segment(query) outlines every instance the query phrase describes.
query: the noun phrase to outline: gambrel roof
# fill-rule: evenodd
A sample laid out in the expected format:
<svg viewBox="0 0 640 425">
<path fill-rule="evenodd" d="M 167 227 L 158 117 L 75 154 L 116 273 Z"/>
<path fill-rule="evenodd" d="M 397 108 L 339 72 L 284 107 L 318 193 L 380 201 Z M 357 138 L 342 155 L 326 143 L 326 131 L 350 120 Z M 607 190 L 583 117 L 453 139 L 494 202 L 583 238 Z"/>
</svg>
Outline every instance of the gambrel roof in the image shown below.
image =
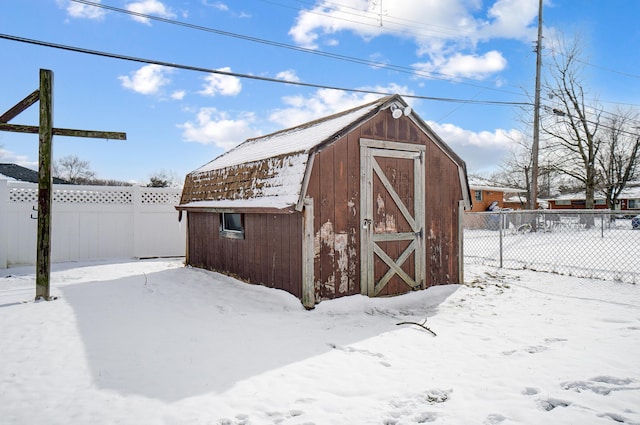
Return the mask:
<svg viewBox="0 0 640 425">
<path fill-rule="evenodd" d="M 385 97 L 364 105 L 294 127 L 256 138 L 249 139 L 190 173 L 186 177 L 179 209 L 238 210 L 257 208 L 261 209 L 274 210 L 301 208 L 305 190 L 304 185 L 311 167 L 313 153 L 346 134 L 381 111 L 388 108 L 393 104 L 403 107 L 408 106 L 399 95 Z M 416 115 L 412 113 L 412 117 L 418 122 L 460 167 L 463 193 L 468 194 L 468 187 L 464 162 Z"/>
</svg>

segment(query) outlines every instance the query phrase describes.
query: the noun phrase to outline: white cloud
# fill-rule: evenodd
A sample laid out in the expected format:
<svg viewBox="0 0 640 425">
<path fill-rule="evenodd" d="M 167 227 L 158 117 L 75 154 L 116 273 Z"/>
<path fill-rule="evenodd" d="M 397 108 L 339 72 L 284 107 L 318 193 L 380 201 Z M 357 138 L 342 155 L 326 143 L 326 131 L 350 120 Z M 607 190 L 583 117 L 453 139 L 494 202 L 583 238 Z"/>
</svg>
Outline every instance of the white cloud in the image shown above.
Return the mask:
<svg viewBox="0 0 640 425">
<path fill-rule="evenodd" d="M 164 18 L 174 18 L 176 15 L 161 2 L 157 0 L 142 0 L 127 4 L 125 7 L 128 11 L 146 15 L 152 15 Z M 132 19 L 145 24 L 150 25 L 150 21 L 148 18 L 141 16 L 132 16 Z"/>
<path fill-rule="evenodd" d="M 414 66 L 417 70 L 425 72 L 435 72 L 440 74 L 444 74 L 452 78 L 461 77 L 466 77 L 480 79 L 484 79 L 506 68 L 507 62 L 500 52 L 493 50 L 480 56 L 476 55 L 465 55 L 457 53 L 447 57 L 441 57 L 435 58 L 430 62 L 414 64 Z"/>
<path fill-rule="evenodd" d="M 30 161 L 28 157 L 29 156 L 16 154 L 16 153 L 5 149 L 0 146 L 0 162 L 5 163 L 12 163 L 32 169 L 37 170 L 38 168 L 38 161 Z"/>
<path fill-rule="evenodd" d="M 207 6 L 211 7 L 220 11 L 229 11 L 229 9 L 228 5 L 220 1 L 208 2 L 210 1 L 204 0 L 203 1 L 202 3 L 206 6 Z"/>
<path fill-rule="evenodd" d="M 292 82 L 299 82 L 300 80 L 295 71 L 296 70 L 286 70 L 279 72 L 276 76 L 276 78 L 279 79 Z"/>
<path fill-rule="evenodd" d="M 242 89 L 241 79 L 233 76 L 220 74 L 210 74 L 205 77 L 205 83 L 203 90 L 202 89 L 199 93 L 203 95 L 213 97 L 219 94 L 226 96 L 234 96 L 240 93 Z M 227 67 L 218 69 L 218 71 L 227 72 L 231 72 L 231 68 Z"/>
<path fill-rule="evenodd" d="M 92 19 L 99 20 L 103 18 L 105 14 L 105 10 L 99 7 L 90 5 L 73 2 L 68 0 L 63 4 L 66 4 L 66 10 L 69 15 L 74 18 Z M 97 3 L 101 3 L 101 0 L 93 0 Z M 59 1 L 58 3 L 64 3 Z"/>
<path fill-rule="evenodd" d="M 269 120 L 280 125 L 284 128 L 291 127 L 355 107 L 360 106 L 365 103 L 371 102 L 381 97 L 381 95 L 362 93 L 351 93 L 340 90 L 324 89 L 319 89 L 309 97 L 299 96 L 291 96 L 283 97 L 282 100 L 286 106 L 271 113 L 269 117 Z M 390 93 L 413 94 L 408 88 L 392 84 L 385 87 L 369 87 L 363 89 L 384 93 Z"/>
<path fill-rule="evenodd" d="M 178 91 L 174 91 L 171 95 L 171 98 L 175 100 L 181 100 L 185 97 L 186 93 L 184 90 L 176 90 Z"/>
<path fill-rule="evenodd" d="M 190 121 L 177 126 L 183 130 L 182 136 L 184 141 L 196 142 L 204 144 L 212 144 L 227 150 L 249 138 L 257 136 L 259 133 L 250 126 L 255 120 L 254 114 L 250 113 L 241 114 L 234 119 L 230 118 L 226 112 L 219 111 L 215 108 L 201 108 L 197 114 L 195 122 Z"/>
<path fill-rule="evenodd" d="M 431 121 L 427 121 L 428 124 L 437 135 L 443 140 L 467 163 L 468 172 L 476 172 L 494 170 L 501 160 L 507 157 L 509 152 L 525 137 L 519 130 L 513 129 L 508 130 L 502 129 L 496 129 L 493 131 L 484 131 L 476 132 L 464 129 L 453 124 L 441 124 Z"/>
<path fill-rule="evenodd" d="M 173 71 L 172 69 L 158 65 L 150 64 L 142 67 L 136 71 L 132 72 L 130 76 L 119 76 L 118 78 L 122 83 L 123 87 L 134 91 L 141 94 L 154 94 L 158 93 L 161 87 L 169 83 L 170 79 L 165 76 Z"/>
<path fill-rule="evenodd" d="M 289 34 L 296 43 L 307 48 L 316 49 L 322 44 L 334 43 L 338 32 L 351 32 L 366 40 L 383 35 L 411 39 L 416 43 L 418 56 L 427 56 L 426 63 L 432 71 L 445 73 L 452 69 L 456 76 L 462 76 L 486 78 L 490 74 L 498 72 L 505 68 L 506 62 L 500 52 L 477 53 L 478 43 L 495 38 L 515 39 L 528 42 L 535 38 L 535 31 L 538 1 L 534 0 L 496 0 L 485 7 L 480 0 L 450 0 L 446 1 L 384 2 L 381 27 L 379 11 L 380 3 L 369 0 L 345 0 L 339 4 L 328 0 L 321 0 L 313 8 L 300 11 L 295 23 L 289 30 Z M 482 66 L 477 74 L 473 72 L 472 64 Z"/>
<path fill-rule="evenodd" d="M 500 37 L 518 39 L 529 41 L 535 39 L 536 35 L 536 27 L 531 25 L 538 13 L 538 1 L 508 0 L 497 0 L 489 10 L 487 14 L 491 19 L 490 23 L 481 28 L 479 36 L 489 38 Z"/>
</svg>

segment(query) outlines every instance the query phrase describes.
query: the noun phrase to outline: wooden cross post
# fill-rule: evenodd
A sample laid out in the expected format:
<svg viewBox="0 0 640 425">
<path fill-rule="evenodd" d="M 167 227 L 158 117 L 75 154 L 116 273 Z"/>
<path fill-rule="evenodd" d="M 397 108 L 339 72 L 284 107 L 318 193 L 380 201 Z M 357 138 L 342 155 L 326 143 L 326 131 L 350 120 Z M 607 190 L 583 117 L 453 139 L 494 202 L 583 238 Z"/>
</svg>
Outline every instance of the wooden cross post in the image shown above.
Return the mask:
<svg viewBox="0 0 640 425">
<path fill-rule="evenodd" d="M 53 186 L 52 181 L 52 143 L 53 135 L 126 140 L 126 133 L 53 128 L 53 71 L 41 69 L 39 88 L 6 112 L 0 116 L 0 131 L 4 131 L 39 134 L 39 161 L 38 194 L 37 240 L 36 279 L 36 292 L 35 299 L 51 300 L 50 289 L 51 222 L 51 214 Z M 37 101 L 39 101 L 39 127 L 9 124 L 7 123 Z"/>
</svg>

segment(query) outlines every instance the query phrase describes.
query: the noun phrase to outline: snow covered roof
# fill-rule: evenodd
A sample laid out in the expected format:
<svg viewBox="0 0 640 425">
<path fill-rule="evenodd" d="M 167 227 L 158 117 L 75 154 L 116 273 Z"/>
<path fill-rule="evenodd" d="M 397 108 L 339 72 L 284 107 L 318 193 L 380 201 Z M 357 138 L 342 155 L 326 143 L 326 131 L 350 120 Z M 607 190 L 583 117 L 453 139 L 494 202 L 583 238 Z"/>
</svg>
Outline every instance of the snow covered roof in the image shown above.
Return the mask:
<svg viewBox="0 0 640 425">
<path fill-rule="evenodd" d="M 508 193 L 523 193 L 527 191 L 522 189 L 517 188 L 504 186 L 486 179 L 477 177 L 469 177 L 469 186 L 471 190 L 498 191 Z"/>
<path fill-rule="evenodd" d="M 345 135 L 392 104 L 407 106 L 404 100 L 398 95 L 391 95 L 358 107 L 297 126 L 260 137 L 249 139 L 190 173 L 186 177 L 179 209 L 239 209 L 254 208 L 286 210 L 290 211 L 292 206 L 301 207 L 305 177 L 310 171 L 310 162 L 314 152 Z M 464 162 L 439 139 L 417 115 L 411 114 L 412 118 L 428 132 L 436 142 L 460 166 L 463 192 L 468 192 Z"/>
<path fill-rule="evenodd" d="M 194 173 L 216 170 L 244 163 L 252 162 L 297 152 L 303 152 L 308 153 L 310 149 L 340 133 L 340 131 L 367 115 L 381 104 L 381 100 L 363 106 L 302 125 L 294 128 L 284 130 L 257 138 L 249 139 L 196 170 Z"/>
<path fill-rule="evenodd" d="M 626 187 L 622 192 L 620 196 L 620 198 L 627 198 L 631 199 L 640 198 L 640 185 L 630 187 Z"/>
<path fill-rule="evenodd" d="M 383 98 L 365 105 L 295 127 L 260 137 L 249 139 L 187 175 L 180 207 L 195 208 L 249 208 L 254 207 L 283 209 L 298 204 L 303 181 L 312 149 L 336 139 L 360 122 L 372 116 L 386 103 L 401 98 L 396 95 Z"/>
<path fill-rule="evenodd" d="M 621 199 L 640 199 L 640 184 L 633 182 L 626 187 L 620 194 L 618 198 Z M 581 192 L 570 193 L 559 195 L 555 197 L 548 199 L 553 201 L 558 200 L 585 200 L 585 191 L 579 191 Z M 594 199 L 605 199 L 605 196 L 600 192 L 596 191 Z"/>
</svg>

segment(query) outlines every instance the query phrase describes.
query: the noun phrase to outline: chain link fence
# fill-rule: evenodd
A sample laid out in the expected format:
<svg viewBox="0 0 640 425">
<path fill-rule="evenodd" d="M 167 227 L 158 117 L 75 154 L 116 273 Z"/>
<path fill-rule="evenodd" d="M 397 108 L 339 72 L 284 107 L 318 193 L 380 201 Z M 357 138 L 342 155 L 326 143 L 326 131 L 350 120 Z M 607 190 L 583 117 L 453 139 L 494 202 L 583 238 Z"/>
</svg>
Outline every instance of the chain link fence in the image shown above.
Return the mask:
<svg viewBox="0 0 640 425">
<path fill-rule="evenodd" d="M 491 212 L 465 213 L 463 221 L 464 231 L 464 262 L 516 269 L 528 269 L 582 277 L 619 281 L 631 283 L 640 283 L 640 226 L 639 219 L 629 215 L 621 215 L 621 211 L 599 210 L 519 210 Z"/>
</svg>

